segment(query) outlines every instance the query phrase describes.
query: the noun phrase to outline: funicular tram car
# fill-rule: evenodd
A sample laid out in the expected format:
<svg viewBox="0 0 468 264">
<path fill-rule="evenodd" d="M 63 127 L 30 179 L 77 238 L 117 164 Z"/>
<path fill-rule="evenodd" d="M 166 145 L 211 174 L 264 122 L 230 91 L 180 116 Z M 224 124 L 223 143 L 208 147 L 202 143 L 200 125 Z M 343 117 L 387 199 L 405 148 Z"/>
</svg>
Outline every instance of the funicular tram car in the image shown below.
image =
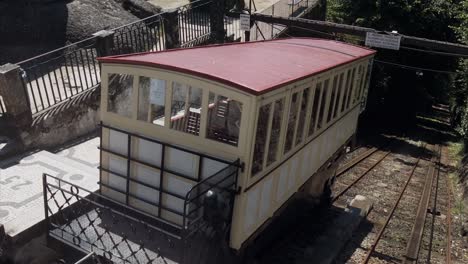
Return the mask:
<svg viewBox="0 0 468 264">
<path fill-rule="evenodd" d="M 291 38 L 270 41 L 252 42 L 106 57 L 99 59 L 102 65 L 102 136 L 100 176 L 100 191 L 102 195 L 125 204 L 159 220 L 169 232 L 177 232 L 183 238 L 217 215 L 223 222 L 224 234 L 216 244 L 220 247 L 224 242 L 235 252 L 241 252 L 287 201 L 299 190 L 318 198 L 333 183 L 333 173 L 323 173 L 350 142 L 355 134 L 359 115 L 365 106 L 372 60 L 375 52 L 370 49 L 330 40 L 303 38 Z"/>
</svg>

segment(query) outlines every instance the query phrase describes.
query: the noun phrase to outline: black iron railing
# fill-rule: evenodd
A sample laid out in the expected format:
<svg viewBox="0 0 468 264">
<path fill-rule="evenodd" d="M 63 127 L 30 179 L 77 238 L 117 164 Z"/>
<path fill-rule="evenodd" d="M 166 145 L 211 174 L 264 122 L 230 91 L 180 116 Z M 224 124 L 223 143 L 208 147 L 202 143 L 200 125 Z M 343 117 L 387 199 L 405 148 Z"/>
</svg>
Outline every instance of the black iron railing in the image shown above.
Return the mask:
<svg viewBox="0 0 468 264">
<path fill-rule="evenodd" d="M 207 43 L 210 39 L 211 28 L 210 27 L 210 9 L 211 1 L 199 1 L 199 2 L 184 6 L 179 9 L 179 37 L 182 47 L 191 47 Z"/>
<path fill-rule="evenodd" d="M 201 181 L 188 191 L 184 199 L 184 224 L 180 229 L 172 225 L 167 224 L 159 218 L 95 192 L 90 191 L 56 177 L 47 174 L 43 174 L 43 185 L 45 216 L 49 236 L 62 242 L 87 254 L 91 252 L 108 260 L 120 263 L 158 263 L 167 259 L 178 260 L 182 263 L 193 263 L 194 258 L 204 259 L 208 256 L 200 255 L 197 247 L 205 248 L 211 244 L 214 251 L 219 250 L 221 245 L 227 245 L 226 234 L 229 230 L 232 215 L 232 211 L 240 161 L 236 161 L 209 177 Z M 213 244 L 213 238 L 220 240 Z"/>
<path fill-rule="evenodd" d="M 98 57 L 96 47 L 96 37 L 92 37 L 65 47 L 41 55 L 22 62 L 18 63 L 23 71 L 23 77 L 25 88 L 29 96 L 29 101 L 32 113 L 36 113 L 69 99 L 78 94 L 95 87 L 100 83 L 100 69 L 96 59 Z"/>
<path fill-rule="evenodd" d="M 72 98 L 84 92 L 97 87 L 100 83 L 100 66 L 96 59 L 98 54 L 111 55 L 166 50 L 165 28 L 164 13 L 161 13 L 108 31 L 114 32 L 111 50 L 99 51 L 97 43 L 99 38 L 95 36 L 40 55 L 21 62 L 17 63 L 22 69 L 25 89 L 28 94 L 30 107 L 33 114 L 46 110 Z M 180 42 L 182 47 L 194 46 L 206 43 L 210 39 L 209 6 L 212 1 L 200 1 L 178 8 Z M 0 114 L 5 111 L 0 103 Z"/>
</svg>

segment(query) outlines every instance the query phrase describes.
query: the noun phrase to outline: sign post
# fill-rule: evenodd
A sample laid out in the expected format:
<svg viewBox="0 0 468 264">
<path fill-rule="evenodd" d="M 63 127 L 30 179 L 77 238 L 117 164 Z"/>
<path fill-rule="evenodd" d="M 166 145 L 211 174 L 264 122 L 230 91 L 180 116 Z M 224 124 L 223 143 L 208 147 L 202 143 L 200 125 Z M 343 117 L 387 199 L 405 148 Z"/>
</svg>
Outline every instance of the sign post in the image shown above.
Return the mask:
<svg viewBox="0 0 468 264">
<path fill-rule="evenodd" d="M 369 32 L 367 32 L 366 35 L 365 45 L 367 46 L 381 48 L 396 50 L 400 49 L 401 36 L 399 35 L 384 34 Z"/>
<path fill-rule="evenodd" d="M 241 31 L 245 31 L 246 41 L 249 41 L 250 35 L 250 14 L 240 14 L 240 27 Z"/>
</svg>

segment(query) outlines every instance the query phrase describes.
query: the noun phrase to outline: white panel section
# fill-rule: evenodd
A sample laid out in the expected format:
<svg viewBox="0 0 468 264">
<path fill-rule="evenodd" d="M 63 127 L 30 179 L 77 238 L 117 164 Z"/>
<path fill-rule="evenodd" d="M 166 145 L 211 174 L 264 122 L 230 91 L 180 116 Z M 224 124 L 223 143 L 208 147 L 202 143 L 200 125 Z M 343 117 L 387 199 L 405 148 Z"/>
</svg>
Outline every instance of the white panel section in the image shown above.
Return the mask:
<svg viewBox="0 0 468 264">
<path fill-rule="evenodd" d="M 301 173 L 302 171 L 302 175 L 301 179 L 303 180 L 307 179 L 307 177 L 311 176 L 311 154 L 310 156 L 311 150 L 310 152 L 312 143 L 311 145 L 310 143 L 302 152 L 302 168 Z M 302 180 L 301 183 L 303 182 Z"/>
<path fill-rule="evenodd" d="M 147 203 L 143 201 L 133 198 L 129 197 L 129 204 L 132 206 L 145 212 L 153 215 L 157 215 L 158 213 L 158 207 Z"/>
<path fill-rule="evenodd" d="M 161 166 L 162 150 L 162 145 L 157 143 L 152 142 L 142 139 L 138 139 L 138 159 L 140 160 L 156 166 L 159 167 Z"/>
<path fill-rule="evenodd" d="M 184 201 L 183 200 L 173 196 L 167 194 L 163 194 L 163 201 L 162 205 L 166 207 L 181 213 L 183 212 Z"/>
<path fill-rule="evenodd" d="M 247 193 L 247 198 L 244 215 L 245 215 L 245 223 L 244 230 L 247 232 L 254 227 L 255 224 L 257 220 L 258 206 L 260 195 L 260 191 L 261 189 L 257 187 L 258 188 L 252 189 Z"/>
<path fill-rule="evenodd" d="M 117 201 L 122 202 L 124 203 L 126 199 L 125 198 L 125 194 L 120 193 L 111 189 L 107 188 L 103 186 L 102 188 L 101 186 L 101 191 L 103 195 Z"/>
<path fill-rule="evenodd" d="M 128 139 L 128 135 L 125 134 L 111 129 L 109 131 L 109 149 L 120 154 L 127 155 Z"/>
<path fill-rule="evenodd" d="M 225 168 L 227 165 L 223 163 L 207 158 L 203 158 L 202 167 L 202 179 L 204 179 L 208 177 Z"/>
<path fill-rule="evenodd" d="M 134 182 L 130 182 L 130 193 L 135 196 L 154 203 L 159 203 L 159 191 L 150 188 L 140 184 Z"/>
<path fill-rule="evenodd" d="M 165 167 L 173 171 L 181 173 L 191 177 L 196 178 L 198 171 L 198 156 L 190 153 L 169 147 L 166 148 L 165 163 Z"/>
<path fill-rule="evenodd" d="M 299 160 L 299 155 L 295 155 L 292 159 L 288 177 L 288 192 L 291 192 L 292 189 L 295 185 L 297 177 L 300 175 L 300 171 L 298 166 Z"/>
<path fill-rule="evenodd" d="M 173 213 L 169 211 L 162 209 L 161 216 L 164 219 L 176 224 L 181 225 L 183 224 L 183 217 L 179 215 Z"/>
<path fill-rule="evenodd" d="M 189 190 L 193 187 L 193 183 L 188 180 L 180 178 L 174 175 L 167 173 L 164 176 L 164 190 L 166 190 L 177 194 L 183 196 L 185 196 Z"/>
<path fill-rule="evenodd" d="M 126 175 L 127 173 L 127 162 L 123 159 L 117 157 L 111 156 L 109 156 L 109 170 L 118 173 L 122 175 Z M 126 189 L 126 179 L 116 175 L 109 173 L 109 176 L 108 185 L 119 190 L 125 191 Z"/>
<path fill-rule="evenodd" d="M 276 197 L 278 202 L 282 202 L 282 200 L 286 194 L 287 188 L 288 173 L 288 169 L 290 162 L 285 162 L 282 166 L 280 170 L 280 174 L 279 179 L 277 191 L 277 197 Z"/>
<path fill-rule="evenodd" d="M 131 177 L 137 180 L 150 185 L 152 186 L 159 187 L 160 183 L 160 171 L 156 169 L 154 169 L 144 165 L 134 163 L 131 165 L 135 168 Z"/>
<path fill-rule="evenodd" d="M 271 199 L 273 184 L 274 175 L 270 175 L 263 183 L 262 191 L 261 195 L 260 214 L 260 218 L 262 219 L 266 218 L 269 211 L 270 207 L 272 204 L 273 199 Z"/>
</svg>

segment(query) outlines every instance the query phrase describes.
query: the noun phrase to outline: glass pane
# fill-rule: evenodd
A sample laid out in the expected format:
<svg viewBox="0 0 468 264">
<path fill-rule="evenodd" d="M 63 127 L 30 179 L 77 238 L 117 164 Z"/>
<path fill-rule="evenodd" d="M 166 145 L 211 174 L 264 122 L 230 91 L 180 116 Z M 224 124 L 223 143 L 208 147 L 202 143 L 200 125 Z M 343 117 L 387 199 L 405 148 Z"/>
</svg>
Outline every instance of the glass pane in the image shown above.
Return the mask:
<svg viewBox="0 0 468 264">
<path fill-rule="evenodd" d="M 269 149 L 267 161 L 267 166 L 268 166 L 277 160 L 278 156 L 278 150 L 279 140 L 281 129 L 281 122 L 283 114 L 284 103 L 284 99 L 283 99 L 275 101 L 274 112 L 272 121 L 272 125 L 270 135 Z"/>
<path fill-rule="evenodd" d="M 160 126 L 164 126 L 165 112 L 165 101 L 166 81 L 147 77 L 140 76 L 139 88 L 138 109 L 138 120 L 148 122 Z"/>
<path fill-rule="evenodd" d="M 199 88 L 192 87 L 175 82 L 174 81 L 172 91 L 171 114 L 171 129 L 180 131 L 196 135 L 199 135 L 199 131 L 201 114 L 201 106 L 202 90 Z"/>
<path fill-rule="evenodd" d="M 338 113 L 338 109 L 342 92 L 342 90 L 345 88 L 341 85 L 343 85 L 344 75 L 344 73 L 341 73 L 339 77 L 339 79 L 337 91 L 337 96 L 334 108 L 333 118 L 336 118 Z"/>
<path fill-rule="evenodd" d="M 132 106 L 131 102 L 133 86 L 133 75 L 119 74 L 108 74 L 108 111 L 116 114 L 130 118 L 132 117 Z"/>
<path fill-rule="evenodd" d="M 336 75 L 333 79 L 331 95 L 328 111 L 327 118 L 327 123 L 331 121 L 334 106 L 336 93 L 337 86 L 338 80 L 338 75 Z"/>
<path fill-rule="evenodd" d="M 232 145 L 237 146 L 238 142 L 241 122 L 242 108 L 242 103 L 239 102 L 220 95 L 216 95 L 210 92 L 209 97 L 209 101 L 207 129 L 207 138 Z"/>
<path fill-rule="evenodd" d="M 348 109 L 350 105 L 352 93 L 355 85 L 354 84 L 356 68 L 353 68 L 352 71 L 351 77 L 350 88 L 348 90 L 347 101 L 346 105 L 346 109 Z"/>
<path fill-rule="evenodd" d="M 303 138 L 303 134 L 305 119 L 306 114 L 307 110 L 309 95 L 309 88 L 305 88 L 307 89 L 304 89 L 303 94 L 301 105 L 301 108 L 299 116 L 299 121 L 297 130 L 296 135 L 296 145 L 300 144 L 302 142 Z"/>
<path fill-rule="evenodd" d="M 318 107 L 321 94 L 322 83 L 318 83 L 316 86 L 316 90 L 314 96 L 312 109 L 310 122 L 309 129 L 309 136 L 313 134 L 315 131 L 316 122 L 318 110 Z"/>
<path fill-rule="evenodd" d="M 364 82 L 365 78 L 364 73 L 364 67 L 365 66 L 361 65 L 359 67 L 359 73 L 358 73 L 360 77 L 359 85 L 356 97 L 356 100 L 360 100 L 363 89 Z"/>
<path fill-rule="evenodd" d="M 343 95 L 344 96 L 342 101 L 341 110 L 340 112 L 343 112 L 345 109 L 347 98 L 347 96 L 349 88 L 350 80 L 351 70 L 348 70 L 347 73 L 346 82 Z"/>
<path fill-rule="evenodd" d="M 253 176 L 262 170 L 263 166 L 263 161 L 265 150 L 266 144 L 266 140 L 268 128 L 268 124 L 271 105 L 271 103 L 263 106 L 259 108 L 259 114 L 257 122 L 257 127 L 255 139 L 254 152 L 253 156 L 252 175 Z"/>
<path fill-rule="evenodd" d="M 322 127 L 322 123 L 324 115 L 326 101 L 327 97 L 329 83 L 329 79 L 324 82 L 323 94 L 321 100 L 320 110 L 319 113 L 317 122 L 318 122 L 317 126 L 317 130 L 320 130 Z"/>
<path fill-rule="evenodd" d="M 297 102 L 299 98 L 298 94 L 297 92 L 292 95 L 292 96 L 289 114 L 288 124 L 286 138 L 285 144 L 284 153 L 286 153 L 292 148 L 294 132 L 296 121 L 298 107 L 298 103 Z"/>
</svg>

